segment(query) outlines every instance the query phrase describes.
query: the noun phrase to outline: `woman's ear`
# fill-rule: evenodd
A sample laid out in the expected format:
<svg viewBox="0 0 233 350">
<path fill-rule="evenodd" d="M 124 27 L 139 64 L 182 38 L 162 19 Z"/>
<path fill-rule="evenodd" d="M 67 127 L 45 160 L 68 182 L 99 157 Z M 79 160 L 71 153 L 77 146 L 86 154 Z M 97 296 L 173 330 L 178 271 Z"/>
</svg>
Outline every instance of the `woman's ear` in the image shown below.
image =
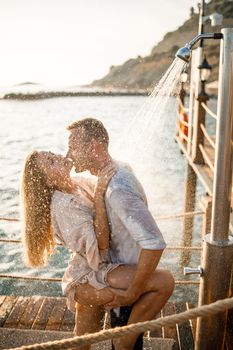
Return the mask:
<svg viewBox="0 0 233 350">
<path fill-rule="evenodd" d="M 51 188 L 55 185 L 54 184 L 47 176 L 46 181 L 46 183 L 49 188 Z"/>
<path fill-rule="evenodd" d="M 91 144 L 91 151 L 92 155 L 96 158 L 99 156 L 100 152 L 100 146 L 98 142 L 94 139 L 92 139 Z"/>
</svg>

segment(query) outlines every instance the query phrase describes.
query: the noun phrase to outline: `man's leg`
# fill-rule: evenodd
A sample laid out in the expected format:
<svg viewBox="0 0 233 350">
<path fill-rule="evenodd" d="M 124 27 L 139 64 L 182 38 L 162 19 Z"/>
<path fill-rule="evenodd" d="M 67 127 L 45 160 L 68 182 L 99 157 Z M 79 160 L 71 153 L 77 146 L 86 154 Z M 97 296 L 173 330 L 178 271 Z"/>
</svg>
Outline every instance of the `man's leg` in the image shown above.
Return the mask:
<svg viewBox="0 0 233 350">
<path fill-rule="evenodd" d="M 157 286 L 155 291 L 148 292 L 141 296 L 134 304 L 127 324 L 131 324 L 139 322 L 148 321 L 153 319 L 160 311 L 166 303 L 172 293 L 174 289 L 174 280 L 169 271 L 164 271 L 163 273 L 157 274 L 157 277 L 151 278 L 149 282 L 151 290 L 153 290 L 153 285 Z M 139 334 L 131 334 L 124 337 L 119 338 L 113 341 L 116 350 L 130 350 L 135 348 L 133 347 L 137 340 Z M 158 287 L 160 283 L 157 278 L 162 279 L 161 283 L 161 287 Z"/>
<path fill-rule="evenodd" d="M 162 308 L 172 293 L 174 288 L 174 280 L 170 271 L 157 269 L 157 270 L 153 272 L 151 276 L 144 286 L 141 297 L 134 303 L 133 308 L 128 323 L 134 323 L 153 319 Z M 108 304 L 113 298 L 113 293 L 108 287 L 101 290 L 97 290 L 89 285 L 78 285 L 77 290 L 78 302 L 84 305 L 101 305 Z M 109 273 L 107 277 L 110 286 L 117 289 L 127 289 L 133 279 L 136 268 L 133 266 L 126 266 L 120 266 Z M 127 335 L 126 337 L 122 337 L 118 340 L 114 340 L 116 350 L 132 350 L 139 334 Z"/>
<path fill-rule="evenodd" d="M 117 327 L 121 327 L 128 324 L 129 319 L 133 308 L 133 306 L 123 306 L 116 309 L 111 309 L 110 313 L 111 319 L 111 327 L 113 328 Z M 137 338 L 135 344 L 133 348 L 133 350 L 142 350 L 143 348 L 143 333 L 141 333 Z M 115 350 L 113 344 L 113 349 L 111 350 Z"/>
<path fill-rule="evenodd" d="M 101 328 L 101 320 L 103 319 L 104 313 L 104 309 L 102 306 L 92 305 L 82 305 L 76 302 L 75 328 L 75 334 L 76 336 L 80 336 L 85 334 L 98 332 Z M 78 348 L 80 350 L 88 350 L 90 349 L 90 345 L 85 345 Z"/>
</svg>

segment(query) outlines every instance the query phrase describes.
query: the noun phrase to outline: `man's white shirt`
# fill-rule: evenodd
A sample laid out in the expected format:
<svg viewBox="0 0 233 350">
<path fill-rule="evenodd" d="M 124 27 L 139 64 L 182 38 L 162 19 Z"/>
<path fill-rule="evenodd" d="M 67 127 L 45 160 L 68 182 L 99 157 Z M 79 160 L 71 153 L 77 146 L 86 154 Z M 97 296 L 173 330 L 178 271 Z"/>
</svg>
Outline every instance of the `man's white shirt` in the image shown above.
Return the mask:
<svg viewBox="0 0 233 350">
<path fill-rule="evenodd" d="M 111 229 L 110 250 L 110 258 L 112 263 L 137 264 L 140 253 L 142 249 L 153 250 L 162 250 L 167 246 L 160 231 L 156 223 L 147 206 L 147 200 L 142 186 L 133 173 L 129 166 L 123 164 L 117 163 L 117 169 L 116 173 L 111 180 L 108 186 L 105 196 L 105 200 Z"/>
</svg>

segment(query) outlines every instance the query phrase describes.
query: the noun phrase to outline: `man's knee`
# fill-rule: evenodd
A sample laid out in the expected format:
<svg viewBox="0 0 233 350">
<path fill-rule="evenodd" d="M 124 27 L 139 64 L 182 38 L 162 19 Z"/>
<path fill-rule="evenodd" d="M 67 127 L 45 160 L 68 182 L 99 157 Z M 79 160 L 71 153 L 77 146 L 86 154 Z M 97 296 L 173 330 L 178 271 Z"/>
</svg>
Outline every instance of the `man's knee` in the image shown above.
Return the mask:
<svg viewBox="0 0 233 350">
<path fill-rule="evenodd" d="M 162 290 L 163 294 L 164 294 L 169 297 L 172 293 L 174 289 L 175 285 L 174 277 L 173 276 L 170 270 L 164 270 L 163 275 L 163 286 Z"/>
<path fill-rule="evenodd" d="M 152 279 L 153 289 L 160 293 L 165 294 L 163 295 L 169 296 L 171 295 L 174 289 L 175 285 L 174 279 L 172 274 L 171 271 L 167 270 L 158 270 L 153 274 Z"/>
</svg>

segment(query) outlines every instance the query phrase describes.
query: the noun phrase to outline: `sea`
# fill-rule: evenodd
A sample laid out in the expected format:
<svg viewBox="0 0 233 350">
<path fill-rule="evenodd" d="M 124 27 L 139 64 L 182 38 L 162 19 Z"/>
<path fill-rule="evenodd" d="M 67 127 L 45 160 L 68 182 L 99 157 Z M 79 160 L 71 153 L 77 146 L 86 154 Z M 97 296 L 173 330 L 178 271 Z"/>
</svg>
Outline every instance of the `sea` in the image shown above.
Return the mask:
<svg viewBox="0 0 233 350">
<path fill-rule="evenodd" d="M 110 152 L 115 159 L 121 160 L 127 152 L 127 148 L 132 149 L 137 146 L 138 151 L 138 140 L 128 137 L 130 144 L 121 141 L 124 134 L 124 141 L 134 130 L 134 121 L 137 114 L 137 125 L 140 125 L 140 116 L 138 112 L 149 98 L 145 96 L 84 96 L 80 97 L 62 97 L 28 101 L 22 100 L 0 100 L 0 217 L 20 218 L 19 198 L 20 178 L 23 162 L 27 154 L 33 150 L 48 150 L 66 155 L 68 134 L 66 127 L 74 121 L 86 117 L 93 117 L 102 121 L 109 132 L 110 138 Z M 145 135 L 141 135 L 137 168 L 141 170 L 138 176 L 144 187 L 148 198 L 149 207 L 164 237 L 168 247 L 182 245 L 183 218 L 162 220 L 158 217 L 179 214 L 184 211 L 184 191 L 187 163 L 176 142 L 177 101 L 175 97 L 171 97 L 169 101 L 170 106 L 165 114 L 161 131 L 157 122 L 157 133 L 160 137 L 153 137 L 151 144 L 154 152 L 148 153 L 144 148 L 144 143 L 150 135 L 150 130 L 144 130 Z M 64 247 L 57 247 L 51 258 L 48 266 L 38 269 L 32 269 L 26 266 L 23 256 L 23 249 L 20 243 L 0 243 L 0 273 L 10 275 L 41 276 L 49 278 L 61 278 L 67 266 L 70 254 Z M 19 279 L 12 279 L 0 278 L 0 294 L 17 295 L 42 295 L 57 296 L 62 295 L 61 284 L 57 282 L 42 282 Z M 199 280 L 199 276 L 183 277 L 183 262 L 181 250 L 166 250 L 163 254 L 160 264 L 160 268 L 169 268 L 173 273 L 176 280 Z M 21 239 L 21 231 L 20 222 L 10 222 L 0 221 L 0 239 Z M 190 300 L 196 303 L 198 292 L 198 285 L 186 285 L 177 285 L 172 298 L 176 300 Z M 201 246 L 201 216 L 196 216 L 194 222 L 192 246 Z M 194 251 L 190 258 L 189 266 L 194 267 L 200 265 L 200 251 Z M 205 194 L 205 190 L 198 181 L 197 190 L 196 210 L 200 210 L 199 205 L 200 197 Z M 208 116 L 206 120 L 207 129 L 213 134 L 215 129 L 215 121 Z M 216 112 L 216 100 L 211 98 L 209 105 Z"/>
</svg>

